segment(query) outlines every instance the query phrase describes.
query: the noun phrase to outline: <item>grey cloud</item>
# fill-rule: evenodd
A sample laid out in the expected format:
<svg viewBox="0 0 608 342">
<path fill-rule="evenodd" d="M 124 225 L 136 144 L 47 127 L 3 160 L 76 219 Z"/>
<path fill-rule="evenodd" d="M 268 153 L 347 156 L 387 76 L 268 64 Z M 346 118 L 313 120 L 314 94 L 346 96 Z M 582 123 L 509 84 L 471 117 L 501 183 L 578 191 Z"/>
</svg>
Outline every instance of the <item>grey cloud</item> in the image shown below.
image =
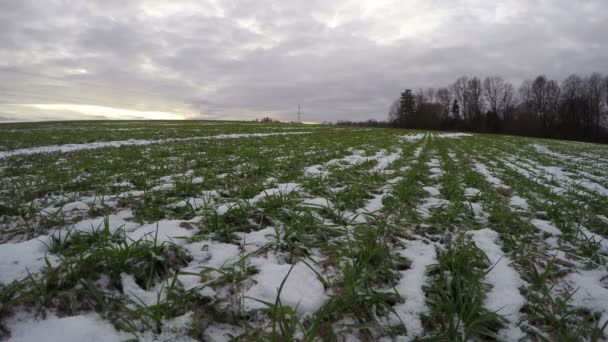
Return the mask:
<svg viewBox="0 0 608 342">
<path fill-rule="evenodd" d="M 416 31 L 419 27 L 405 27 L 405 37 L 389 42 L 375 41 L 402 23 L 393 13 L 367 13 L 377 3 L 371 0 L 357 2 L 341 1 L 219 1 L 183 2 L 168 8 L 158 7 L 173 3 L 161 1 L 0 1 L 0 111 L 5 103 L 74 103 L 153 111 L 178 111 L 206 118 L 250 119 L 268 114 L 284 119 L 293 119 L 298 103 L 305 106 L 305 119 L 315 121 L 349 119 L 385 118 L 387 109 L 402 87 L 444 86 L 463 74 L 484 76 L 498 74 L 515 82 L 542 73 L 560 80 L 573 72 L 607 71 L 608 51 L 603 35 L 608 29 L 608 4 L 601 0 L 589 0 L 584 2 L 511 0 L 496 4 L 479 0 L 464 0 L 421 2 L 419 8 L 396 1 L 386 6 L 390 12 L 402 13 L 407 20 L 431 14 L 432 25 L 415 35 L 407 35 L 407 29 Z M 339 19 L 335 28 L 323 21 L 334 16 Z M 26 119 L 43 115 L 23 112 L 16 114 Z"/>
</svg>

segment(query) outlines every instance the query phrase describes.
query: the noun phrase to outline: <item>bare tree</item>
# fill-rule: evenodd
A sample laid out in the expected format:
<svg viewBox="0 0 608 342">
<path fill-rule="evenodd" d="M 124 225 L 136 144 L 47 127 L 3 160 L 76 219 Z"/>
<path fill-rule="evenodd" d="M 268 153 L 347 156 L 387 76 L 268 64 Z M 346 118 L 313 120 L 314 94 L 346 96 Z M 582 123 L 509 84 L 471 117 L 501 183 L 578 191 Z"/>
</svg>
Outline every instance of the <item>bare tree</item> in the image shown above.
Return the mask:
<svg viewBox="0 0 608 342">
<path fill-rule="evenodd" d="M 452 93 L 457 101 L 459 105 L 460 113 L 453 113 L 459 115 L 466 120 L 468 120 L 467 105 L 467 98 L 466 94 L 468 79 L 466 76 L 461 76 L 463 77 L 458 78 L 455 83 L 451 87 Z"/>
<path fill-rule="evenodd" d="M 505 112 L 514 107 L 516 103 L 515 92 L 514 86 L 510 83 L 508 81 L 505 85 L 503 96 L 504 109 L 504 113 Z"/>
<path fill-rule="evenodd" d="M 425 91 L 421 88 L 420 88 L 415 96 L 415 100 L 416 106 L 420 105 L 427 102 L 427 97 L 426 99 Z"/>
<path fill-rule="evenodd" d="M 604 88 L 605 94 L 604 92 L 605 98 L 605 103 L 607 111 L 608 109 L 608 74 L 604 79 Z"/>
<path fill-rule="evenodd" d="M 563 126 L 569 131 L 573 130 L 579 126 L 585 127 L 587 107 L 586 109 L 587 104 L 585 100 L 585 83 L 578 75 L 574 74 L 564 80 L 561 87 L 562 92 L 561 96 L 562 100 L 560 115 L 560 120 Z"/>
<path fill-rule="evenodd" d="M 546 94 L 547 78 L 543 75 L 539 75 L 532 83 L 532 89 L 531 87 L 532 95 L 532 107 L 535 113 L 540 116 L 543 116 L 546 109 Z"/>
<path fill-rule="evenodd" d="M 393 102 L 389 108 L 389 114 L 388 112 L 389 121 L 392 125 L 397 123 L 399 119 L 400 109 L 400 98 L 393 101 Z"/>
<path fill-rule="evenodd" d="M 425 93 L 425 98 L 427 102 L 434 103 L 436 100 L 436 93 L 435 89 L 431 87 L 432 88 L 428 88 Z"/>
<path fill-rule="evenodd" d="M 605 105 L 608 112 L 608 75 L 607 75 L 604 80 L 604 89 L 605 101 Z"/>
<path fill-rule="evenodd" d="M 604 118 L 606 125 L 608 125 L 608 74 L 604 79 L 604 88 L 605 106 L 606 112 Z"/>
<path fill-rule="evenodd" d="M 554 127 L 557 121 L 560 103 L 560 96 L 561 92 L 560 88 L 558 84 L 555 80 L 549 80 L 545 87 L 546 102 L 545 107 L 544 117 L 546 128 Z"/>
<path fill-rule="evenodd" d="M 561 85 L 543 75 L 524 81 L 518 89 L 498 75 L 482 78 L 461 76 L 450 87 L 438 88 L 420 88 L 414 92 L 407 90 L 402 94 L 401 102 L 393 102 L 389 110 L 389 121 L 396 122 L 395 126 L 428 129 L 452 129 L 481 131 L 561 138 L 579 139 L 600 142 L 608 142 L 608 77 L 595 73 L 583 78 L 574 74 L 565 79 Z M 366 125 L 382 126 L 387 123 L 370 122 Z M 450 118 L 465 119 L 463 120 L 446 120 Z"/>
<path fill-rule="evenodd" d="M 451 98 L 450 91 L 446 88 L 439 88 L 436 93 L 437 100 L 442 107 L 443 109 L 443 118 L 446 119 L 449 115 L 450 110 Z"/>
<path fill-rule="evenodd" d="M 525 80 L 522 84 L 519 89 L 519 93 L 520 101 L 522 106 L 525 111 L 532 111 L 532 81 L 528 80 Z"/>
<path fill-rule="evenodd" d="M 560 89 L 556 81 L 547 79 L 544 75 L 540 75 L 532 82 L 531 89 L 531 105 L 533 111 L 540 119 L 542 127 L 546 130 L 552 127 L 557 116 L 557 108 L 559 103 Z"/>
<path fill-rule="evenodd" d="M 466 94 L 468 108 L 468 112 L 470 119 L 474 119 L 479 120 L 483 111 L 483 106 L 482 87 L 480 79 L 476 77 L 474 77 L 468 81 L 465 94 Z"/>
<path fill-rule="evenodd" d="M 483 82 L 483 87 L 484 97 L 489 107 L 489 110 L 494 113 L 498 113 L 500 104 L 499 104 L 501 96 L 501 91 L 504 81 L 501 77 L 494 76 L 492 77 L 486 77 Z"/>
<path fill-rule="evenodd" d="M 600 127 L 600 123 L 602 112 L 602 105 L 604 94 L 604 86 L 602 76 L 598 73 L 592 73 L 586 81 L 586 86 L 587 98 L 589 105 L 590 115 L 591 117 L 594 134 L 598 134 Z"/>
<path fill-rule="evenodd" d="M 484 95 L 490 111 L 498 115 L 502 116 L 508 106 L 512 105 L 513 97 L 513 86 L 501 77 L 497 76 L 485 78 L 483 84 Z"/>
<path fill-rule="evenodd" d="M 510 121 L 513 119 L 513 115 L 517 103 L 516 99 L 514 86 L 510 83 L 506 81 L 503 96 L 503 101 L 504 105 L 503 106 L 502 119 L 506 121 Z"/>
</svg>

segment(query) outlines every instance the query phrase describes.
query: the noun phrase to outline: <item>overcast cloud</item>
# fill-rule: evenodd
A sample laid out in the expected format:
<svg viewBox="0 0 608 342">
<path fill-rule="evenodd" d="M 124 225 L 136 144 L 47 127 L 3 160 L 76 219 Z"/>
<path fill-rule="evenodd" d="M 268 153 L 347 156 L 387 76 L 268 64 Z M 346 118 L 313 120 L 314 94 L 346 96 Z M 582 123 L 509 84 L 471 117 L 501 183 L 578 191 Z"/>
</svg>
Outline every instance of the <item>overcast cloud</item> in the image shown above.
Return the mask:
<svg viewBox="0 0 608 342">
<path fill-rule="evenodd" d="M 607 72 L 608 68 L 608 2 L 604 0 L 504 0 L 500 1 L 474 0 L 395 0 L 335 1 L 317 0 L 291 1 L 280 0 L 124 1 L 0 0 L 0 120 L 33 120 L 111 118 L 160 118 L 249 119 L 267 116 L 285 120 L 294 119 L 298 104 L 303 104 L 305 121 L 383 119 L 391 102 L 404 87 L 444 86 L 460 75 L 501 75 L 515 83 L 540 73 L 561 80 L 571 73 Z"/>
</svg>

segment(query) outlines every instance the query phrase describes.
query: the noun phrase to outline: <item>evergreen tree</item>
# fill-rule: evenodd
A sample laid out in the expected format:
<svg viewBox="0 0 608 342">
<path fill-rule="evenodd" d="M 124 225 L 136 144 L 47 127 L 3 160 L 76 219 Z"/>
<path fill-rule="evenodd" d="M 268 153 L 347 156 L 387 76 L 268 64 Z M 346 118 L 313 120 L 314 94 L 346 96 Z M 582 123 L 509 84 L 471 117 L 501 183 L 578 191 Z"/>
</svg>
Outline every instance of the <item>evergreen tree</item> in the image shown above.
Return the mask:
<svg viewBox="0 0 608 342">
<path fill-rule="evenodd" d="M 399 110 L 398 126 L 405 127 L 408 121 L 413 115 L 415 111 L 415 100 L 411 89 L 406 89 L 401 95 Z"/>
</svg>

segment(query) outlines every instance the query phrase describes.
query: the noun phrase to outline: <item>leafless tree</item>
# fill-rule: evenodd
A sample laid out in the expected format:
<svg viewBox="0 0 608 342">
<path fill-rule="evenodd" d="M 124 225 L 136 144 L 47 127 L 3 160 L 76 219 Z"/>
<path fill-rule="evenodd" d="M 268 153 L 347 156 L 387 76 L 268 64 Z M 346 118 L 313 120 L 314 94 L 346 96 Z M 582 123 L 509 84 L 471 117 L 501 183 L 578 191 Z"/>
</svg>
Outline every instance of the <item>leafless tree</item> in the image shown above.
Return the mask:
<svg viewBox="0 0 608 342">
<path fill-rule="evenodd" d="M 432 88 L 428 88 L 425 93 L 425 99 L 427 102 L 434 103 L 436 100 L 436 93 L 435 89 L 431 87 Z"/>
<path fill-rule="evenodd" d="M 505 112 L 511 108 L 515 106 L 516 99 L 515 96 L 515 91 L 514 87 L 511 83 L 507 82 L 505 85 L 503 96 L 504 110 Z"/>
<path fill-rule="evenodd" d="M 532 83 L 532 89 L 531 87 L 532 95 L 532 107 L 535 113 L 540 116 L 543 116 L 546 110 L 547 95 L 546 92 L 547 82 L 547 78 L 543 75 L 539 75 Z"/>
<path fill-rule="evenodd" d="M 448 88 L 439 88 L 436 93 L 437 100 L 442 107 L 443 109 L 443 115 L 444 119 L 448 117 L 449 116 L 451 101 L 451 97 L 450 92 Z"/>
<path fill-rule="evenodd" d="M 560 96 L 561 92 L 560 88 L 558 84 L 555 80 L 549 80 L 545 86 L 546 102 L 543 120 L 544 118 L 545 128 L 554 127 L 556 123 L 558 116 L 560 101 Z"/>
<path fill-rule="evenodd" d="M 467 99 L 468 114 L 470 118 L 480 119 L 483 111 L 483 102 L 482 87 L 480 79 L 476 77 L 474 77 L 468 81 L 465 94 Z"/>
<path fill-rule="evenodd" d="M 606 112 L 604 118 L 605 123 L 608 127 L 608 74 L 604 79 L 604 88 L 605 106 Z"/>
<path fill-rule="evenodd" d="M 393 102 L 389 108 L 389 122 L 391 123 L 395 123 L 397 122 L 399 118 L 400 108 L 400 98 L 399 98 L 394 101 Z"/>
<path fill-rule="evenodd" d="M 608 112 L 608 75 L 607 75 L 604 80 L 604 87 L 605 105 Z"/>
<path fill-rule="evenodd" d="M 458 78 L 455 83 L 451 87 L 452 93 L 454 97 L 457 101 L 459 105 L 460 109 L 460 115 L 467 121 L 469 117 L 467 111 L 467 95 L 466 97 L 468 78 L 465 76 L 461 76 L 463 77 Z"/>
<path fill-rule="evenodd" d="M 476 77 L 469 78 L 465 76 L 458 78 L 450 87 L 420 89 L 415 92 L 408 89 L 402 93 L 401 100 L 393 102 L 389 110 L 389 118 L 398 127 L 429 129 L 451 129 L 493 132 L 548 137 L 579 139 L 600 142 L 608 142 L 608 77 L 595 73 L 583 78 L 575 74 L 570 76 L 561 84 L 542 75 L 530 80 L 525 80 L 516 93 L 514 86 L 499 76 L 485 77 L 483 81 Z M 367 125 L 381 126 L 387 124 L 368 121 Z"/>
<path fill-rule="evenodd" d="M 490 111 L 498 115 L 502 116 L 508 106 L 512 105 L 513 97 L 513 86 L 501 77 L 497 76 L 485 78 L 483 84 L 484 96 Z"/>
<path fill-rule="evenodd" d="M 592 73 L 586 81 L 586 86 L 587 100 L 589 104 L 589 109 L 593 127 L 594 133 L 595 135 L 599 131 L 602 112 L 602 105 L 604 98 L 604 86 L 602 76 L 598 73 Z"/>
<path fill-rule="evenodd" d="M 422 104 L 427 102 L 427 98 L 426 98 L 424 90 L 421 88 L 420 88 L 415 96 L 415 102 L 416 106 L 418 106 Z"/>
<path fill-rule="evenodd" d="M 519 96 L 523 109 L 527 111 L 532 111 L 532 81 L 528 80 L 525 80 L 522 84 L 519 89 Z"/>
<path fill-rule="evenodd" d="M 585 126 L 585 120 L 587 110 L 585 100 L 585 82 L 577 75 L 573 74 L 566 78 L 562 84 L 561 89 L 562 92 L 561 97 L 562 100 L 560 116 L 560 120 L 563 126 L 573 128 L 579 125 Z"/>
<path fill-rule="evenodd" d="M 558 83 L 552 80 L 548 80 L 544 75 L 540 75 L 532 82 L 531 89 L 531 105 L 533 112 L 539 116 L 541 124 L 544 129 L 548 129 L 553 125 L 557 115 L 560 93 L 560 89 Z"/>
</svg>

